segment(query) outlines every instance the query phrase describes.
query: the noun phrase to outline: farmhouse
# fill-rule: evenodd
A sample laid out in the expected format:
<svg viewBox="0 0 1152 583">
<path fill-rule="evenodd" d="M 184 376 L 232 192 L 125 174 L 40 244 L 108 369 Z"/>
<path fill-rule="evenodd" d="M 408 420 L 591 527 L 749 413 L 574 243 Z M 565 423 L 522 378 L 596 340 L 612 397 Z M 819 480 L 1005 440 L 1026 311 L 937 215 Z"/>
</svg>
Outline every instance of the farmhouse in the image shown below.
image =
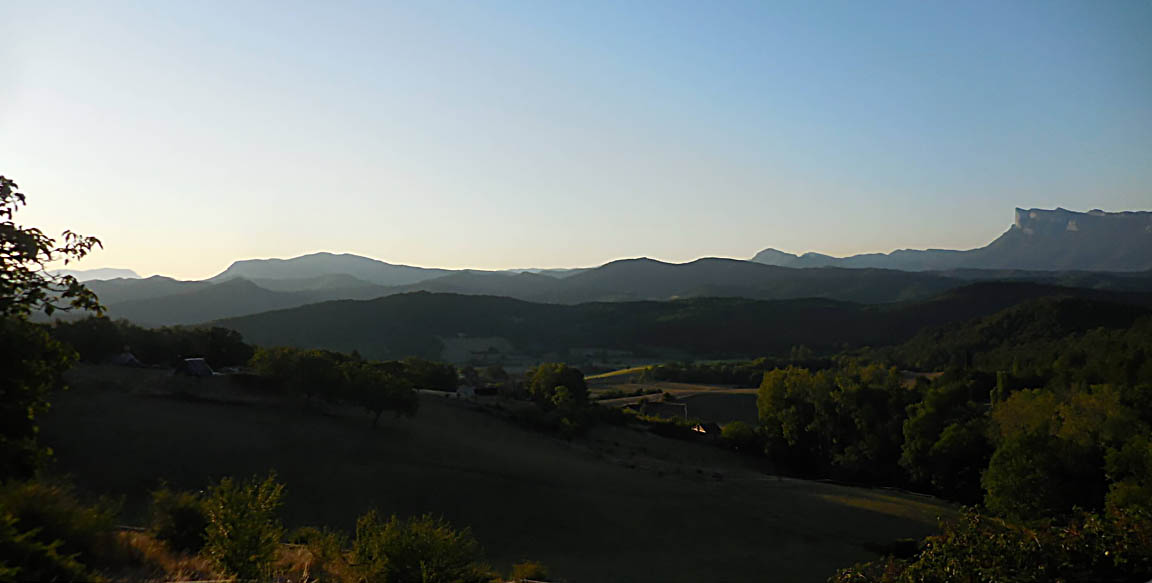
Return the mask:
<svg viewBox="0 0 1152 583">
<path fill-rule="evenodd" d="M 211 377 L 214 373 L 204 358 L 185 358 L 179 362 L 173 372 L 173 374 L 197 377 Z"/>
</svg>

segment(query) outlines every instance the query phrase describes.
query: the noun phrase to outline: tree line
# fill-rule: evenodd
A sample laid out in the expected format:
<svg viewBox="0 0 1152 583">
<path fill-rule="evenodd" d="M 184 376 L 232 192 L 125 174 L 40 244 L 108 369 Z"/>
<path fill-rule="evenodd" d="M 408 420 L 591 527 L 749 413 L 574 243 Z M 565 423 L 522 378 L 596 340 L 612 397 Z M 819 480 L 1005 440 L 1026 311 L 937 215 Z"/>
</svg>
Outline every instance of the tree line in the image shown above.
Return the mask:
<svg viewBox="0 0 1152 583">
<path fill-rule="evenodd" d="M 124 353 L 130 354 L 144 365 L 173 366 L 182 358 L 193 357 L 205 358 L 214 369 L 246 365 L 255 353 L 255 348 L 246 342 L 239 333 L 229 329 L 213 326 L 175 326 L 156 328 L 145 328 L 123 320 L 113 320 L 103 317 L 86 317 L 76 321 L 54 321 L 48 331 L 57 339 L 72 347 L 81 361 L 91 363 L 104 363 Z"/>
<path fill-rule="evenodd" d="M 768 456 L 797 473 L 925 490 L 976 509 L 946 525 L 944 534 L 927 540 L 914 556 L 846 570 L 837 581 L 935 581 L 945 569 L 974 569 L 981 563 L 999 575 L 974 580 L 1029 580 L 1028 572 L 1048 581 L 1058 572 L 1074 580 L 1131 580 L 1148 574 L 1152 561 L 1152 314 L 1126 306 L 1086 304 L 1083 300 L 1055 298 L 1031 302 L 990 317 L 947 328 L 928 331 L 904 345 L 841 358 L 835 367 L 816 371 L 793 366 L 766 372 L 758 392 L 759 437 Z M 946 369 L 932 380 L 900 373 L 906 368 L 937 366 Z M 1039 540 L 1045 552 L 1022 551 Z M 1004 562 L 1024 558 L 1016 572 Z"/>
<path fill-rule="evenodd" d="M 389 410 L 397 415 L 412 416 L 417 412 L 419 405 L 417 389 L 452 391 L 457 389 L 457 369 L 452 365 L 413 357 L 398 361 L 376 361 L 363 359 L 356 353 L 348 354 L 325 350 L 277 347 L 273 348 L 258 348 L 251 361 L 251 371 L 280 387 L 309 399 L 357 404 L 373 414 L 373 428 L 377 425 L 382 414 Z"/>
</svg>

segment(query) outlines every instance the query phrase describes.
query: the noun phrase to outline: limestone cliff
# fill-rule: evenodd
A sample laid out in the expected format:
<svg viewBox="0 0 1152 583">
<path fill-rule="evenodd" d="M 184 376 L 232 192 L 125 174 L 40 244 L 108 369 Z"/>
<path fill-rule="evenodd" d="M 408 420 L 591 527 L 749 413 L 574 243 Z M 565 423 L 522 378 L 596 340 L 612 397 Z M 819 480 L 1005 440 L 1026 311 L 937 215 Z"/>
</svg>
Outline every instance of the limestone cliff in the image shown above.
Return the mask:
<svg viewBox="0 0 1152 583">
<path fill-rule="evenodd" d="M 811 253 L 798 256 L 770 249 L 758 253 L 752 261 L 788 267 L 821 267 L 826 266 L 887 268 L 914 271 L 960 269 L 999 269 L 1061 271 L 1139 271 L 1152 270 L 1152 211 L 1107 212 L 1097 209 L 1086 212 L 1078 212 L 1065 209 L 1016 209 L 1012 226 L 1002 235 L 985 247 L 969 250 L 898 250 L 887 254 L 875 253 L 840 258 Z"/>
</svg>

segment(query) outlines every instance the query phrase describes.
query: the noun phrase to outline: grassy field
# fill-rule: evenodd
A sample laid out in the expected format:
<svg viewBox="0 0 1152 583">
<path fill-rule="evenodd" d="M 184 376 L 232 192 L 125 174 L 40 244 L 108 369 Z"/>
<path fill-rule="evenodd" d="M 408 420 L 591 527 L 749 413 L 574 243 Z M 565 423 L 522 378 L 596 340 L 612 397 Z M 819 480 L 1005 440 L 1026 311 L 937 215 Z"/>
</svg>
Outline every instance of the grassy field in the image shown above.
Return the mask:
<svg viewBox="0 0 1152 583">
<path fill-rule="evenodd" d="M 570 443 L 525 430 L 469 402 L 424 396 L 415 420 L 387 419 L 374 431 L 366 414 L 338 408 L 320 412 L 294 400 L 281 400 L 238 389 L 225 379 L 177 380 L 158 371 L 88 368 L 73 374 L 74 389 L 63 394 L 44 422 L 43 439 L 57 451 L 58 470 L 72 474 L 81 486 L 92 491 L 125 496 L 127 521 L 142 522 L 148 491 L 164 480 L 180 488 L 197 488 L 222 475 L 244 476 L 276 469 L 289 490 L 284 517 L 290 526 L 325 524 L 350 529 L 356 516 L 371 508 L 407 515 L 432 512 L 472 528 L 494 562 L 501 568 L 526 557 L 544 562 L 571 583 L 821 581 L 838 567 L 875 557 L 870 549 L 898 538 L 923 536 L 934 529 L 936 517 L 952 510 L 930 498 L 772 477 L 755 461 L 707 445 L 670 440 L 628 428 L 603 428 Z M 173 387 L 195 396 L 179 396 Z"/>
<path fill-rule="evenodd" d="M 650 368 L 650 366 L 647 365 L 643 366 L 639 366 L 612 371 L 594 375 L 585 376 L 585 381 L 592 381 L 612 378 L 629 375 L 636 375 Z"/>
</svg>

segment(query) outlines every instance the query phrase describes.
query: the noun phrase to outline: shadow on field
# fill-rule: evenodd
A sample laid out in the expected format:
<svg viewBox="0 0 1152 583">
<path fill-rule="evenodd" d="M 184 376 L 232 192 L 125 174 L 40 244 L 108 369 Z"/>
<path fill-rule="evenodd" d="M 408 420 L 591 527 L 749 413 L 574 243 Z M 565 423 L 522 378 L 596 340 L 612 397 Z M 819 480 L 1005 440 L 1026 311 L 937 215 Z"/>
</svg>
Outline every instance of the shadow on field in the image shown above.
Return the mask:
<svg viewBox="0 0 1152 583">
<path fill-rule="evenodd" d="M 70 473 L 83 488 L 126 497 L 125 514 L 143 523 L 148 491 L 164 480 L 178 488 L 196 489 L 223 475 L 246 476 L 276 470 L 287 487 L 285 518 L 289 526 L 324 524 L 350 530 L 356 516 L 371 508 L 407 516 L 432 511 L 473 530 L 499 568 L 525 558 L 542 561 L 570 582 L 675 582 L 822 581 L 837 568 L 874 557 L 872 550 L 901 538 L 922 536 L 934 530 L 936 515 L 951 510 L 929 499 L 767 476 L 748 466 L 748 460 L 715 447 L 666 439 L 627 428 L 603 428 L 571 443 L 521 429 L 466 402 L 422 395 L 420 413 L 412 420 L 386 418 L 372 431 L 369 416 L 353 409 L 330 409 L 325 416 L 297 401 L 279 400 L 211 378 L 202 388 L 208 395 L 231 391 L 230 399 L 254 405 L 240 407 L 206 398 L 167 398 L 164 387 L 172 379 L 149 371 L 116 371 L 117 383 L 100 378 L 101 370 L 88 368 L 73 374 L 73 389 L 63 394 L 43 423 L 43 439 L 57 451 L 58 471 Z"/>
</svg>

